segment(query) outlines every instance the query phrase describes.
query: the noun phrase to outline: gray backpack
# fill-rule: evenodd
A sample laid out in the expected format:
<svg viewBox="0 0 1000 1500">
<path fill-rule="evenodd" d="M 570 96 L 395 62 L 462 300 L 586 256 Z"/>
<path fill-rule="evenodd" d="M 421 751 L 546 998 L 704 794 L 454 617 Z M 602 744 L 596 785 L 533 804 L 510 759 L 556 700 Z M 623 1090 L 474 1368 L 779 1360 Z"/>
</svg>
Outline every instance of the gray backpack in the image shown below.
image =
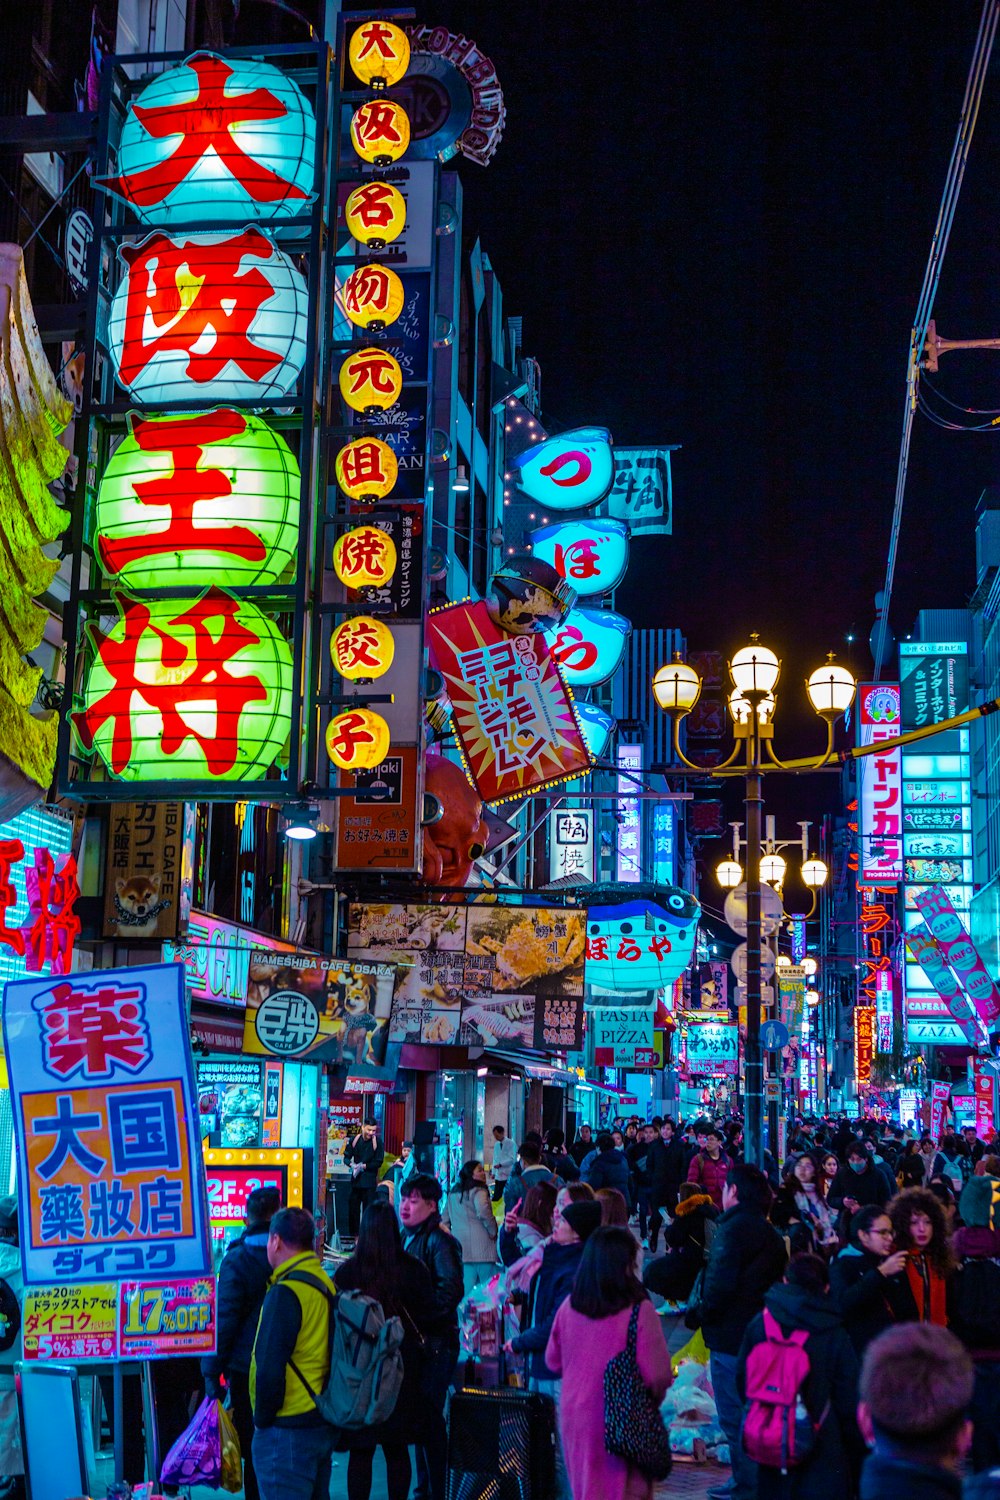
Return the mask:
<svg viewBox="0 0 1000 1500">
<path fill-rule="evenodd" d="M 403 1326 L 399 1317 L 386 1318 L 379 1302 L 358 1291 L 339 1291 L 334 1298 L 322 1281 L 307 1272 L 291 1272 L 284 1280 L 303 1282 L 322 1292 L 329 1305 L 330 1370 L 325 1388 L 315 1393 L 291 1359 L 289 1365 L 308 1392 L 325 1421 L 340 1430 L 355 1431 L 386 1421 L 395 1408 L 403 1381 Z"/>
</svg>

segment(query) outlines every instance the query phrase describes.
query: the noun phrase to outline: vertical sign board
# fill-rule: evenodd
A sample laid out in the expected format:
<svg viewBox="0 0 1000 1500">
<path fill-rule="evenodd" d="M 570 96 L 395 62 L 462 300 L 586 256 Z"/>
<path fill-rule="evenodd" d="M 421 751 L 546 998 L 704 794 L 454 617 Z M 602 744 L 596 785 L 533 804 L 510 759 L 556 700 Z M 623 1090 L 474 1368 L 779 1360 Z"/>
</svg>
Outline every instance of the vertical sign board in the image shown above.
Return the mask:
<svg viewBox="0 0 1000 1500">
<path fill-rule="evenodd" d="M 901 801 L 901 750 L 897 748 L 862 758 L 858 763 L 860 844 L 859 881 L 863 885 L 896 887 L 903 876 Z M 865 746 L 898 736 L 900 729 L 900 688 L 896 683 L 861 683 L 858 689 L 858 745 Z"/>
<path fill-rule="evenodd" d="M 854 1046 L 855 1056 L 855 1079 L 858 1090 L 870 1083 L 875 1044 L 875 1011 L 873 1007 L 859 1006 L 854 1010 L 855 1026 Z"/>
<path fill-rule="evenodd" d="M 120 804 L 110 811 L 105 887 L 104 935 L 125 942 L 175 938 L 179 919 L 186 919 L 190 911 L 182 909 L 185 809 L 182 803 L 137 802 Z"/>
<path fill-rule="evenodd" d="M 951 1087 L 949 1083 L 941 1081 L 931 1083 L 931 1112 L 930 1131 L 935 1141 L 940 1137 L 944 1121 L 944 1111 L 950 1097 Z"/>
<path fill-rule="evenodd" d="M 642 828 L 641 803 L 635 795 L 639 788 L 643 762 L 643 748 L 641 744 L 620 744 L 617 753 L 618 776 L 617 781 L 617 834 L 616 879 L 618 883 L 639 883 L 643 877 Z"/>
<path fill-rule="evenodd" d="M 902 748 L 902 766 L 904 933 L 925 930 L 916 897 L 933 885 L 942 886 L 960 917 L 969 910 L 972 893 L 971 775 L 969 729 L 960 728 Z M 969 699 L 966 643 L 904 643 L 900 645 L 900 700 L 902 732 L 942 721 L 966 710 Z M 907 949 L 904 965 L 906 1040 L 915 1044 L 936 1039 L 931 1029 L 949 1022 L 948 1033 L 955 1029 L 949 1011 L 928 974 Z"/>
<path fill-rule="evenodd" d="M 877 1049 L 882 1052 L 891 1052 L 893 1039 L 893 998 L 892 975 L 890 970 L 880 970 L 875 977 L 875 984 L 877 1040 Z"/>
<path fill-rule="evenodd" d="M 996 1081 L 996 1072 L 987 1060 L 977 1057 L 972 1060 L 972 1066 L 975 1106 L 975 1121 L 978 1138 L 986 1141 L 995 1127 L 995 1110 L 994 1105 Z"/>
<path fill-rule="evenodd" d="M 181 967 L 167 964 L 12 982 L 6 990 L 2 1029 L 12 1091 L 21 1215 L 21 1251 L 25 1285 L 203 1276 L 212 1271 L 205 1178 L 199 1139 L 190 1129 L 197 1112 Z"/>
<path fill-rule="evenodd" d="M 594 817 L 592 809 L 579 808 L 553 810 L 549 815 L 549 843 L 550 881 L 575 879 L 581 883 L 593 883 L 595 874 L 594 845 Z"/>
<path fill-rule="evenodd" d="M 653 804 L 652 813 L 652 848 L 653 880 L 658 884 L 675 885 L 677 881 L 677 825 L 676 806 L 671 800 Z"/>
</svg>

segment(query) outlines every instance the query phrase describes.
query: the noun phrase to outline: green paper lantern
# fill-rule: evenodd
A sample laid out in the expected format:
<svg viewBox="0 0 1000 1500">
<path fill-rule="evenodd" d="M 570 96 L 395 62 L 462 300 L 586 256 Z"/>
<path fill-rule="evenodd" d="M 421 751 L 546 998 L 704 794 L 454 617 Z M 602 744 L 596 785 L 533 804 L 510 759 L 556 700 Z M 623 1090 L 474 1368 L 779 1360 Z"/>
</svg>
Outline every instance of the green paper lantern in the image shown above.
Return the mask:
<svg viewBox="0 0 1000 1500">
<path fill-rule="evenodd" d="M 239 601 L 220 589 L 211 589 L 198 598 L 144 601 L 117 594 L 115 600 L 121 618 L 107 634 L 88 625 L 94 655 L 84 686 L 84 709 L 71 715 L 83 749 L 100 753 L 114 779 L 130 781 L 199 780 L 238 781 L 261 779 L 282 752 L 290 732 L 293 667 L 291 650 L 275 622 L 250 603 Z"/>
<path fill-rule="evenodd" d="M 286 572 L 297 550 L 300 479 L 299 464 L 283 439 L 259 418 L 230 408 L 199 413 L 132 420 L 130 431 L 110 459 L 97 494 L 95 547 L 106 575 L 132 588 L 153 589 L 183 584 L 198 588 L 217 584 L 235 588 L 274 583 Z"/>
</svg>

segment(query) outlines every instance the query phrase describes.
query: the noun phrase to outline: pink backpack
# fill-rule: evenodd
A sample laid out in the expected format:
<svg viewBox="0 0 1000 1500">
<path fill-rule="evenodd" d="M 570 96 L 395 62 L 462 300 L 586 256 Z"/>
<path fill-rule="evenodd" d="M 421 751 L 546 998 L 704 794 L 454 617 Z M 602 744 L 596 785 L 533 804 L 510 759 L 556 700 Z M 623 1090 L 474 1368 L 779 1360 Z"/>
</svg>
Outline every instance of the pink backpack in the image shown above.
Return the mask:
<svg viewBox="0 0 1000 1500">
<path fill-rule="evenodd" d="M 742 1434 L 743 1447 L 749 1458 L 759 1464 L 785 1472 L 802 1464 L 813 1451 L 819 1431 L 829 1409 L 829 1404 L 815 1423 L 804 1404 L 803 1387 L 810 1373 L 810 1361 L 805 1349 L 808 1333 L 804 1330 L 793 1331 L 786 1337 L 772 1314 L 765 1308 L 763 1312 L 764 1340 L 752 1348 L 746 1360 L 745 1393 L 747 1411 Z"/>
</svg>

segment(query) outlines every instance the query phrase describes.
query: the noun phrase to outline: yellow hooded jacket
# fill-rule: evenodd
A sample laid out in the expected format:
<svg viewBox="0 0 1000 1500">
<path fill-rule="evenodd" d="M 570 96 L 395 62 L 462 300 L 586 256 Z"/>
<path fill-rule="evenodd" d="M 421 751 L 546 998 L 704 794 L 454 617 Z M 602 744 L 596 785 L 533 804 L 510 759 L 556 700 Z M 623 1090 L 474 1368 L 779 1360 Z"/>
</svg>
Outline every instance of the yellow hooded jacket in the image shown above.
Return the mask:
<svg viewBox="0 0 1000 1500">
<path fill-rule="evenodd" d="M 318 1288 L 290 1277 L 292 1272 L 304 1272 L 320 1281 L 334 1297 L 337 1291 L 314 1253 L 307 1250 L 285 1262 L 271 1276 L 259 1320 L 249 1379 L 255 1426 L 317 1426 L 323 1422 L 310 1393 L 291 1366 L 291 1360 L 315 1394 L 323 1391 L 329 1372 L 329 1330 L 330 1302 Z"/>
</svg>

